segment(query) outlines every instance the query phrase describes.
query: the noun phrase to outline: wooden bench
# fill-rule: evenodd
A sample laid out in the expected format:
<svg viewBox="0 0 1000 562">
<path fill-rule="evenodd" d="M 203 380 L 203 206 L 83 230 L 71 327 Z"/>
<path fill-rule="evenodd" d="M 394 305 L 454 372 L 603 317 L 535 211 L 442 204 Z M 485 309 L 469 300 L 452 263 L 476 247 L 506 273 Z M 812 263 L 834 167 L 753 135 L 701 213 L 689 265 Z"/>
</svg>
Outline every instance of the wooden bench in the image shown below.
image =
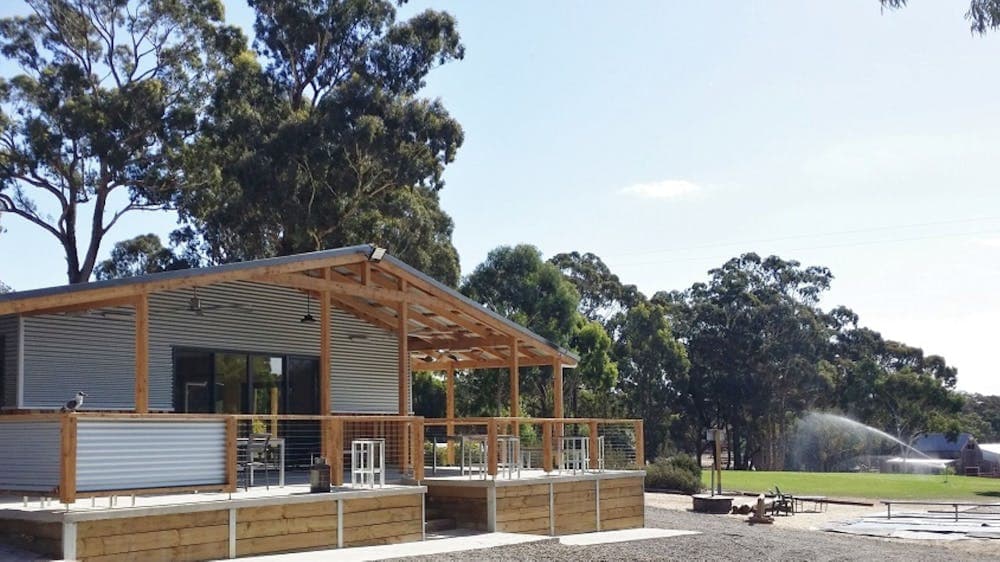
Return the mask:
<svg viewBox="0 0 1000 562">
<path fill-rule="evenodd" d="M 955 521 L 959 521 L 959 507 L 995 507 L 999 504 L 993 503 L 949 501 L 930 501 L 908 500 L 881 500 L 880 502 L 887 506 L 887 519 L 891 519 L 891 507 L 893 504 L 900 505 L 918 505 L 941 506 L 951 506 L 954 510 Z"/>
</svg>

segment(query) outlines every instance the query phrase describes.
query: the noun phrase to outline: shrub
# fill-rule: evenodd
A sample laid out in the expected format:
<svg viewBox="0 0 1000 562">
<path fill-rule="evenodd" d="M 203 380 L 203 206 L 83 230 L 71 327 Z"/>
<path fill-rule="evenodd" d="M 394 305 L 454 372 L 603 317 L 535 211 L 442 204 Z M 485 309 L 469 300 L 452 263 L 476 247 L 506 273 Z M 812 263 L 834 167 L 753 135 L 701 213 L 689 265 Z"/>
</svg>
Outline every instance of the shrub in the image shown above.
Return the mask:
<svg viewBox="0 0 1000 562">
<path fill-rule="evenodd" d="M 701 477 L 701 468 L 693 458 L 686 455 L 675 455 L 668 458 L 658 457 L 653 463 L 646 466 L 647 473 L 645 483 L 647 488 L 675 490 L 684 493 L 691 494 L 699 492 L 702 488 Z"/>
</svg>

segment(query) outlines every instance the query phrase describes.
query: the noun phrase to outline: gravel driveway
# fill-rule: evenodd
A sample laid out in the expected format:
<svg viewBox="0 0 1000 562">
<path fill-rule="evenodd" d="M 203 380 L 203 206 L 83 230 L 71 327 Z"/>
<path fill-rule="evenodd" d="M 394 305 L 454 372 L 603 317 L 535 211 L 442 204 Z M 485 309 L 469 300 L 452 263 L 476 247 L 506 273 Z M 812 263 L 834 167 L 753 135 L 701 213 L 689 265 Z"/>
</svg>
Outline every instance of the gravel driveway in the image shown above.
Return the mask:
<svg viewBox="0 0 1000 562">
<path fill-rule="evenodd" d="M 507 547 L 408 559 L 413 560 L 548 560 L 559 561 L 619 560 L 734 560 L 753 562 L 761 560 L 790 561 L 878 560 L 885 561 L 1000 560 L 1000 541 L 968 540 L 945 543 L 881 539 L 783 527 L 779 524 L 749 526 L 741 516 L 695 514 L 685 510 L 667 509 L 650 506 L 647 500 L 646 515 L 647 527 L 697 531 L 702 534 L 659 539 L 590 546 L 565 546 L 553 540 Z"/>
</svg>

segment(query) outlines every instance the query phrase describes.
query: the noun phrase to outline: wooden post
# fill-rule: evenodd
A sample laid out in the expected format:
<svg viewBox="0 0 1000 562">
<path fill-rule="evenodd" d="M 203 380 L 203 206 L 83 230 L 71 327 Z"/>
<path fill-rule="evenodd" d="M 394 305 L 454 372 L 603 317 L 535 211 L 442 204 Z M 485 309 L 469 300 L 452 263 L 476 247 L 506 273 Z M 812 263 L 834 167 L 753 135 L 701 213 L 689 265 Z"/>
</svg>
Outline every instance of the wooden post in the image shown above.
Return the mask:
<svg viewBox="0 0 1000 562">
<path fill-rule="evenodd" d="M 334 417 L 330 417 L 327 423 L 330 436 L 330 443 L 329 448 L 332 456 L 326 458 L 326 462 L 331 466 L 331 482 L 333 486 L 342 486 L 344 483 L 344 461 L 343 452 L 344 448 L 343 421 Z"/>
<path fill-rule="evenodd" d="M 553 458 L 552 441 L 553 423 L 548 421 L 542 422 L 542 468 L 547 473 L 552 472 L 553 468 Z"/>
<path fill-rule="evenodd" d="M 413 455 L 414 463 L 413 468 L 414 480 L 420 483 L 424 478 L 424 427 L 423 418 L 417 418 L 412 423 L 412 437 Z M 432 451 L 432 454 L 436 454 L 436 451 Z"/>
<path fill-rule="evenodd" d="M 399 304 L 398 317 L 398 415 L 405 416 L 409 414 L 408 401 L 409 364 L 408 337 L 408 318 L 409 308 L 408 303 L 405 299 Z M 407 284 L 405 280 L 400 280 L 401 290 L 405 293 L 407 290 Z"/>
<path fill-rule="evenodd" d="M 644 434 L 643 420 L 639 420 L 635 420 L 634 424 L 634 428 L 636 443 L 636 464 L 641 468 L 645 467 Z"/>
<path fill-rule="evenodd" d="M 233 416 L 227 416 L 226 419 L 226 486 L 224 491 L 232 493 L 237 491 L 237 467 L 238 461 L 237 457 L 238 447 L 238 442 L 237 419 Z"/>
<path fill-rule="evenodd" d="M 134 330 L 135 348 L 134 352 L 135 356 L 135 413 L 148 413 L 149 339 L 149 318 L 148 295 L 144 293 L 136 297 L 134 304 L 135 316 Z"/>
<path fill-rule="evenodd" d="M 491 418 L 488 423 L 487 432 L 488 465 L 487 470 L 487 474 L 495 478 L 497 472 L 498 456 L 497 425 L 497 421 Z"/>
<path fill-rule="evenodd" d="M 714 427 L 713 432 L 715 452 L 714 468 L 716 475 L 716 484 L 717 490 L 712 491 L 721 495 L 722 491 L 721 476 L 721 430 Z"/>
<path fill-rule="evenodd" d="M 516 337 L 512 337 L 509 346 L 510 351 L 509 366 L 510 384 L 511 406 L 510 404 L 511 417 L 515 418 L 519 417 L 519 358 L 518 341 Z M 519 423 L 515 420 L 512 425 L 512 435 L 519 436 Z"/>
<path fill-rule="evenodd" d="M 596 471 L 599 467 L 598 444 L 598 424 L 596 420 L 592 419 L 589 422 L 589 468 Z"/>
<path fill-rule="evenodd" d="M 553 363 L 553 394 L 554 418 L 564 418 L 563 399 L 563 389 L 562 366 L 560 358 L 556 357 Z M 557 423 L 555 427 L 555 434 L 557 438 L 561 438 L 564 434 L 563 423 Z"/>
<path fill-rule="evenodd" d="M 454 436 L 454 406 L 454 385 L 455 371 L 454 366 L 449 366 L 446 373 L 446 417 L 449 421 L 446 424 L 446 435 L 450 437 Z M 447 439 L 447 464 L 453 466 L 455 463 L 455 453 L 453 440 Z"/>
<path fill-rule="evenodd" d="M 77 418 L 70 413 L 61 417 L 60 424 L 60 471 L 59 494 L 60 502 L 66 504 L 73 504 L 76 499 L 77 436 Z"/>
<path fill-rule="evenodd" d="M 329 292 L 319 292 L 318 297 L 320 301 L 320 344 L 319 348 L 320 356 L 320 371 L 319 398 L 320 414 L 324 416 L 330 415 L 332 411 L 331 400 L 331 345 L 331 335 L 332 312 Z M 324 268 L 323 273 L 324 279 L 331 279 L 331 268 Z M 323 455 L 327 457 L 327 452 L 323 450 Z"/>
</svg>

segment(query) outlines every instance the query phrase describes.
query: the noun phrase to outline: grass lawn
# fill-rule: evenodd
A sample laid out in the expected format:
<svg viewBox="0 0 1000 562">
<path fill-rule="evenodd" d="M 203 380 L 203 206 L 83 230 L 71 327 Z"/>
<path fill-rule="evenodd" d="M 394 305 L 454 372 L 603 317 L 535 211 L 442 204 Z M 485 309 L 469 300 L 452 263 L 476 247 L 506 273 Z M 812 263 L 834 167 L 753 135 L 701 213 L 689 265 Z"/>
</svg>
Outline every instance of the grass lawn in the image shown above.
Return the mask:
<svg viewBox="0 0 1000 562">
<path fill-rule="evenodd" d="M 1000 502 L 1000 479 L 957 476 L 925 475 L 877 473 L 826 473 L 802 472 L 728 471 L 722 471 L 723 490 L 757 493 L 772 490 L 776 485 L 785 493 L 808 495 L 823 495 L 834 498 L 953 500 L 989 502 Z M 703 485 L 708 489 L 711 477 L 709 469 L 702 472 Z"/>
</svg>

